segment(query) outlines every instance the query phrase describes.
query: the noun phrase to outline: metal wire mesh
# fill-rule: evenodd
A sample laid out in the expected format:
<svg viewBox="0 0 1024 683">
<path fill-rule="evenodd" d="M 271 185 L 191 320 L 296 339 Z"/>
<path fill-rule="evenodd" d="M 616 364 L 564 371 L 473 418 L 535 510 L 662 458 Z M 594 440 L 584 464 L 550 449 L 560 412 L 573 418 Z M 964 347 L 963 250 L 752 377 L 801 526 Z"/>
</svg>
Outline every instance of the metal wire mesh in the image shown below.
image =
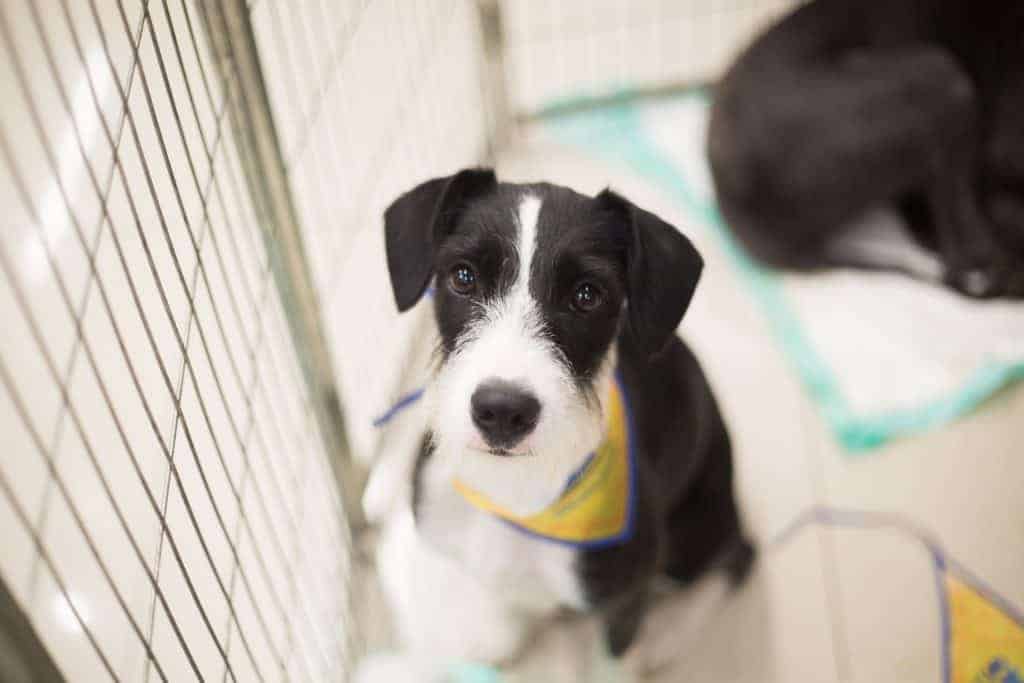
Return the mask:
<svg viewBox="0 0 1024 683">
<path fill-rule="evenodd" d="M 0 421 L 4 452 L 0 462 L 0 571 L 64 673 L 75 680 L 329 680 L 345 675 L 349 533 L 261 235 L 257 208 L 240 169 L 243 154 L 226 122 L 230 104 L 210 59 L 202 31 L 204 6 L 173 0 L 145 3 L 0 3 L 0 84 L 6 100 L 0 112 L 0 157 L 9 182 L 0 185 L 6 217 L 0 248 L 0 303 L 5 329 L 0 341 Z"/>
<path fill-rule="evenodd" d="M 252 21 L 285 163 L 308 250 L 311 272 L 324 314 L 324 323 L 338 367 L 338 379 L 355 456 L 373 454 L 372 414 L 396 388 L 416 316 L 397 316 L 387 280 L 380 218 L 388 202 L 417 183 L 483 161 L 491 132 L 487 104 L 482 94 L 481 39 L 475 0 L 360 0 L 346 3 L 308 2 L 292 12 L 279 3 L 260 0 L 251 5 Z"/>
</svg>

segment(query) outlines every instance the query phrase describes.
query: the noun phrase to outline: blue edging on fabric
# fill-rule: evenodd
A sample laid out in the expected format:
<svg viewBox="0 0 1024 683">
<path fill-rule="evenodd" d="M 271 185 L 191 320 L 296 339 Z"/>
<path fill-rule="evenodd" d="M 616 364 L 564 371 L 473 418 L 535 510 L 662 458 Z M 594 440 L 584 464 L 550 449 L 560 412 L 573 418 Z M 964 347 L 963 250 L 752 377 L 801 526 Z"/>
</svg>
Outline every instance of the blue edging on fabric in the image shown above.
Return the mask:
<svg viewBox="0 0 1024 683">
<path fill-rule="evenodd" d="M 816 351 L 787 302 L 775 275 L 754 263 L 725 227 L 716 207 L 699 199 L 674 164 L 645 136 L 634 106 L 626 101 L 598 110 L 553 117 L 546 125 L 559 131 L 565 140 L 581 148 L 629 165 L 636 171 L 652 180 L 709 228 L 760 305 L 773 332 L 789 359 L 817 402 L 840 442 L 848 452 L 865 452 L 879 447 L 895 437 L 919 433 L 947 423 L 972 411 L 1001 389 L 1024 379 L 1024 363 L 990 364 L 977 369 L 953 392 L 909 409 L 871 415 L 857 415 L 849 406 L 832 371 Z M 699 88 L 683 95 L 706 101 L 708 96 Z"/>
<path fill-rule="evenodd" d="M 977 592 L 988 601 L 994 604 L 1013 621 L 1024 628 L 1024 611 L 997 592 L 983 580 L 956 560 L 944 555 L 945 564 L 952 568 L 953 572 L 963 578 Z"/>
<path fill-rule="evenodd" d="M 950 683 L 952 665 L 951 658 L 951 621 L 949 600 L 945 583 L 946 564 L 941 554 L 933 549 L 932 551 L 933 567 L 940 610 L 942 682 Z"/>
<path fill-rule="evenodd" d="M 414 390 L 399 399 L 395 404 L 382 414 L 373 420 L 372 426 L 378 428 L 386 424 L 396 416 L 421 398 L 425 389 L 421 387 Z"/>
<path fill-rule="evenodd" d="M 825 506 L 813 506 L 799 515 L 767 544 L 774 548 L 785 544 L 806 527 L 814 523 L 841 528 L 851 528 L 863 530 L 892 529 L 920 543 L 931 556 L 938 593 L 941 626 L 941 663 L 943 674 L 943 683 L 950 683 L 951 669 L 951 619 L 948 595 L 944 581 L 947 574 L 952 573 L 997 607 L 1013 621 L 1024 628 L 1024 613 L 971 572 L 963 565 L 947 555 L 938 542 L 899 515 L 851 509 L 833 508 Z"/>
<path fill-rule="evenodd" d="M 596 451 L 587 455 L 583 462 L 568 478 L 563 488 L 562 495 L 569 491 L 577 482 L 593 461 L 596 456 Z"/>
</svg>

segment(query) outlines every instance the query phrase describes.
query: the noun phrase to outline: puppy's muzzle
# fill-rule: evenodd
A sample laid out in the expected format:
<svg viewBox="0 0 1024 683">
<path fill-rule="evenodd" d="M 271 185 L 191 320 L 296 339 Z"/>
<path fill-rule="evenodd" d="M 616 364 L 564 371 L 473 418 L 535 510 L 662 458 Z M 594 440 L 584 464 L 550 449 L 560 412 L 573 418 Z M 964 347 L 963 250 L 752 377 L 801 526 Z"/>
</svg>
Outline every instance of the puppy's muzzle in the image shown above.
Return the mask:
<svg viewBox="0 0 1024 683">
<path fill-rule="evenodd" d="M 502 452 L 512 449 L 534 430 L 537 424 L 542 406 L 532 393 L 510 382 L 497 379 L 490 379 L 480 384 L 471 396 L 471 412 L 473 421 L 488 445 L 497 451 Z"/>
</svg>

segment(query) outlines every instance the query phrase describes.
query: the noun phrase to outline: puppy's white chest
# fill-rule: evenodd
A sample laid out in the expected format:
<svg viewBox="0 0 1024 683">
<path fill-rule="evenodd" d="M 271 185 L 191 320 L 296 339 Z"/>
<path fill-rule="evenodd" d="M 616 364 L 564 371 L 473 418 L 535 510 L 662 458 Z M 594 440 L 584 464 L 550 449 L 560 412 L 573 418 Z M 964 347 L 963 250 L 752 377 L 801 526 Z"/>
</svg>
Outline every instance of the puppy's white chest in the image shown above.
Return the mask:
<svg viewBox="0 0 1024 683">
<path fill-rule="evenodd" d="M 577 550 L 544 540 L 531 537 L 497 518 L 471 506 L 453 490 L 437 491 L 421 503 L 417 517 L 418 530 L 431 544 L 460 563 L 468 572 L 501 596 L 502 602 L 531 611 L 546 612 L 562 606 L 580 609 L 585 606 L 584 594 L 576 573 Z"/>
</svg>

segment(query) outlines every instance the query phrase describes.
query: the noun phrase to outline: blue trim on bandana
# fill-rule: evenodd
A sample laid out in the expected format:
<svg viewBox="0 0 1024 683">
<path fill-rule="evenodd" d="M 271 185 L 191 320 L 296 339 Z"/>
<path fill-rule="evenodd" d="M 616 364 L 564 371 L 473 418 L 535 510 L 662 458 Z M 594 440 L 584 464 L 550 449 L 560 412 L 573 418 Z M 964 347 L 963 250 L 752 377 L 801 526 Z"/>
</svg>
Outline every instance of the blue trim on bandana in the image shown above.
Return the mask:
<svg viewBox="0 0 1024 683">
<path fill-rule="evenodd" d="M 373 420 L 372 426 L 378 428 L 388 423 L 395 417 L 420 399 L 423 395 L 425 390 L 421 387 L 414 390 L 400 398 L 395 404 L 382 414 Z"/>
</svg>

